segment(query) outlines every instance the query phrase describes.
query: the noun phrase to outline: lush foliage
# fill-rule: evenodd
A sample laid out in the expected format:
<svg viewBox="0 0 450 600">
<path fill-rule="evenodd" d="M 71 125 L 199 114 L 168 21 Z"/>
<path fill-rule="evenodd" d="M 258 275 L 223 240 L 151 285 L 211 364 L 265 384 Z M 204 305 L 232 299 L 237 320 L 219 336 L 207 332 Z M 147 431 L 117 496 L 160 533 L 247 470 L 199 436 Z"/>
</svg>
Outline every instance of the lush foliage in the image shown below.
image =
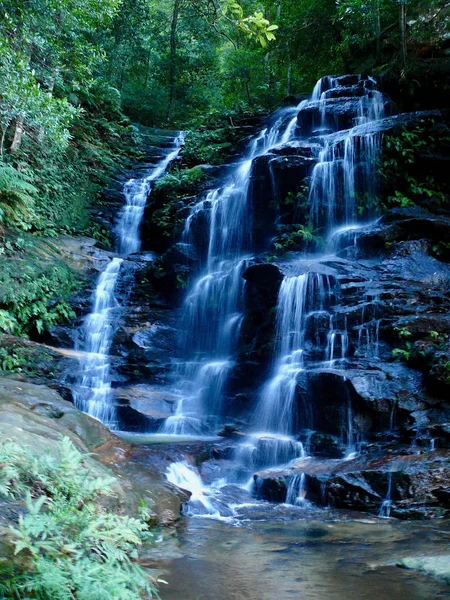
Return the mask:
<svg viewBox="0 0 450 600">
<path fill-rule="evenodd" d="M 3 258 L 0 262 L 0 332 L 16 334 L 42 333 L 48 327 L 74 317 L 74 313 L 68 302 L 69 297 L 80 285 L 80 281 L 76 273 L 57 258 L 57 252 L 24 238 L 16 238 L 15 241 L 5 241 L 1 254 Z"/>
<path fill-rule="evenodd" d="M 0 52 L 0 225 L 49 234 L 97 229 L 89 221 L 89 207 L 111 174 L 132 157 L 138 141 L 122 110 L 138 121 L 159 125 L 164 121 L 197 127 L 207 124 L 206 131 L 188 135 L 186 153 L 188 167 L 192 156 L 213 164 L 221 162 L 234 142 L 232 123 L 235 116 L 273 106 L 287 95 L 309 89 L 321 74 L 364 68 L 386 72 L 398 65 L 407 81 L 415 81 L 407 72 L 415 64 L 441 50 L 448 35 L 448 8 L 443 0 L 409 0 L 406 5 L 406 31 L 399 20 L 398 3 L 391 0 L 332 0 L 150 0 L 35 0 L 21 4 L 13 0 L 1 0 Z M 223 124 L 213 135 L 207 129 L 219 114 Z"/>
<path fill-rule="evenodd" d="M 12 566 L 8 572 L 2 574 L 0 589 L 3 598 L 18 599 L 27 597 L 45 600 L 138 600 L 143 597 L 158 597 L 154 580 L 136 564 L 137 552 L 143 541 L 153 541 L 153 534 L 147 529 L 145 508 L 139 518 L 120 515 L 108 508 L 107 500 L 113 495 L 112 486 L 116 483 L 113 477 L 99 476 L 92 471 L 88 456 L 81 454 L 66 436 L 58 442 L 56 455 L 37 456 L 14 443 L 2 442 L 0 446 L 0 497 L 24 500 L 25 510 L 20 516 L 17 526 L 13 527 L 15 554 L 27 556 L 28 566 Z"/>
<path fill-rule="evenodd" d="M 450 188 L 444 160 L 441 170 L 438 168 L 440 163 L 439 157 L 446 155 L 446 149 L 450 143 L 450 129 L 443 123 L 430 118 L 414 122 L 405 127 L 399 127 L 384 137 L 379 168 L 379 172 L 381 176 L 381 189 L 380 208 L 404 207 L 419 205 L 426 209 L 437 211 L 448 208 Z M 445 252 L 445 246 L 435 250 Z"/>
</svg>

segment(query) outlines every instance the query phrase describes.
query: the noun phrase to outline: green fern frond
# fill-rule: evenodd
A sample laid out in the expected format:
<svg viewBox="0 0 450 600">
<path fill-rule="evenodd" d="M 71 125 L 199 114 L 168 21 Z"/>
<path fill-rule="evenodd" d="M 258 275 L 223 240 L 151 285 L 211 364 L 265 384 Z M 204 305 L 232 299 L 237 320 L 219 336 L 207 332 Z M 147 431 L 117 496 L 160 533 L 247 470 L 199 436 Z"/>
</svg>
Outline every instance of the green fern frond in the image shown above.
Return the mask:
<svg viewBox="0 0 450 600">
<path fill-rule="evenodd" d="M 31 176 L 25 171 L 20 171 L 10 165 L 0 161 L 0 222 L 6 225 L 13 225 L 25 230 L 30 229 L 36 216 L 34 208 L 34 197 L 38 192 L 37 188 L 33 185 Z"/>
<path fill-rule="evenodd" d="M 19 518 L 18 526 L 11 528 L 15 538 L 15 554 L 26 553 L 32 558 L 32 569 L 15 572 L 0 583 L 0 596 L 25 598 L 29 595 L 44 600 L 140 600 L 145 593 L 147 598 L 159 598 L 154 580 L 134 562 L 149 526 L 142 519 L 121 515 L 104 508 L 97 502 L 101 494 L 110 494 L 114 478 L 100 477 L 90 470 L 89 455 L 81 454 L 67 436 L 59 440 L 56 453 L 37 456 L 13 443 L 0 443 L 0 494 L 15 497 L 24 496 L 26 511 Z"/>
</svg>

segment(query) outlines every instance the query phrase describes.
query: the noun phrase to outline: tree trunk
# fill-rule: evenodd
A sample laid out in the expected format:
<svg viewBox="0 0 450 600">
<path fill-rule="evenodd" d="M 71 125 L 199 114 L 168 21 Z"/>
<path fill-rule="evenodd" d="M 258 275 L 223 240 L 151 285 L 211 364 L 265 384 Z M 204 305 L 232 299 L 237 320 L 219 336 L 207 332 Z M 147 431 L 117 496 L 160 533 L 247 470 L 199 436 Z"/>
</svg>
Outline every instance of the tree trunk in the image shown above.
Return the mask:
<svg viewBox="0 0 450 600">
<path fill-rule="evenodd" d="M 22 136 L 24 131 L 23 124 L 23 119 L 22 115 L 18 115 L 16 119 L 14 135 L 13 140 L 10 147 L 10 151 L 13 152 L 19 149 L 21 144 Z"/>
<path fill-rule="evenodd" d="M 1 128 L 1 132 L 0 145 L 0 156 L 3 156 L 4 150 L 4 146 L 6 134 L 11 123 L 9 120 L 8 122 L 3 124 Z"/>
<path fill-rule="evenodd" d="M 406 67 L 407 57 L 406 31 L 406 0 L 401 0 L 399 6 L 399 21 L 401 36 L 401 51 L 402 61 L 403 67 Z"/>
<path fill-rule="evenodd" d="M 282 0 L 280 0 L 277 6 L 276 15 L 277 20 L 279 20 L 281 15 Z"/>
<path fill-rule="evenodd" d="M 176 75 L 177 43 L 177 29 L 181 0 L 174 0 L 171 25 L 170 38 L 170 50 L 169 73 L 169 101 L 167 115 L 167 120 L 170 120 L 173 111 L 175 98 Z"/>
<path fill-rule="evenodd" d="M 149 77 L 150 73 L 150 64 L 152 51 L 150 48 L 149 50 L 146 63 L 146 71 L 144 83 L 143 86 L 145 90 L 147 87 Z"/>
<path fill-rule="evenodd" d="M 250 77 L 249 77 L 245 80 L 245 84 L 248 100 L 249 104 L 253 103 L 252 102 L 250 90 L 249 85 L 250 81 Z"/>
</svg>

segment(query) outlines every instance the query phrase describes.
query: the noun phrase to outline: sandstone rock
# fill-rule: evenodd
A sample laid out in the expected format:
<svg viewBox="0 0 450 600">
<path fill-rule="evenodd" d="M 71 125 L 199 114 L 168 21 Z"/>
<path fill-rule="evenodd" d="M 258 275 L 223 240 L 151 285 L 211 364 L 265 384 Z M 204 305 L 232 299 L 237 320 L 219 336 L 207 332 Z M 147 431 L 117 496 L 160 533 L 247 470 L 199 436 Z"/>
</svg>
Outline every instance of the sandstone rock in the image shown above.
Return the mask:
<svg viewBox="0 0 450 600">
<path fill-rule="evenodd" d="M 397 566 L 402 568 L 420 571 L 431 576 L 443 579 L 450 584 L 450 555 L 448 555 L 409 557 L 401 559 L 397 562 Z"/>
<path fill-rule="evenodd" d="M 150 507 L 158 516 L 163 518 L 165 524 L 169 522 L 169 511 L 172 521 L 178 517 L 181 510 L 181 503 L 186 500 L 185 496 L 166 482 L 163 473 L 145 467 L 145 458 L 134 456 L 142 451 L 117 437 L 98 421 L 80 412 L 70 403 L 62 399 L 57 392 L 41 385 L 37 385 L 0 378 L 0 435 L 3 440 L 10 440 L 30 449 L 35 454 L 54 451 L 57 442 L 61 436 L 68 436 L 81 452 L 91 452 L 92 456 L 88 460 L 93 471 L 101 476 L 110 475 L 112 470 L 117 479 L 113 488 L 116 495 L 117 508 L 135 515 L 141 498 L 146 499 Z M 140 461 L 140 467 L 135 465 Z"/>
<path fill-rule="evenodd" d="M 400 518 L 428 518 L 450 514 L 450 475 L 445 465 L 450 457 L 448 450 L 421 454 L 371 457 L 361 456 L 351 460 L 333 460 L 299 459 L 283 469 L 266 470 L 255 474 L 255 481 L 259 496 L 268 500 L 281 502 L 285 501 L 289 482 L 297 475 L 301 473 L 305 474 L 305 498 L 316 504 L 361 511 L 378 513 L 384 501 L 388 498 L 392 514 Z"/>
</svg>

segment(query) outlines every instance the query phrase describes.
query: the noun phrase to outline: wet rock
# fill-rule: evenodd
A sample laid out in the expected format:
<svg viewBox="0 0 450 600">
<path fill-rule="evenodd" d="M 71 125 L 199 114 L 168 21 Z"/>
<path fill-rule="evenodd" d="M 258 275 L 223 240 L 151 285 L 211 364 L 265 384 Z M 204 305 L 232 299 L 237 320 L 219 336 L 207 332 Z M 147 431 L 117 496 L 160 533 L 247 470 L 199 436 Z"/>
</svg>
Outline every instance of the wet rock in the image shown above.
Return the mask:
<svg viewBox="0 0 450 600">
<path fill-rule="evenodd" d="M 323 102 L 310 102 L 300 110 L 297 120 L 298 125 L 302 135 L 307 136 L 311 135 L 312 131 L 320 127 L 323 123 L 334 130 L 348 129 L 354 125 L 354 121 L 360 111 L 360 105 L 359 100 L 351 97 L 336 98 L 328 99 Z"/>
<path fill-rule="evenodd" d="M 346 450 L 345 446 L 342 441 L 342 440 L 335 436 L 316 431 L 314 432 L 308 433 L 301 438 L 303 443 L 308 449 L 307 453 L 319 458 L 340 458 L 345 454 Z"/>
<path fill-rule="evenodd" d="M 300 156 L 306 159 L 316 158 L 321 149 L 321 144 L 302 141 L 291 141 L 284 144 L 274 147 L 270 152 L 271 155 L 287 157 L 288 156 Z"/>
<path fill-rule="evenodd" d="M 164 420 L 173 414 L 174 410 L 174 406 L 178 398 L 163 388 L 159 388 L 144 384 L 139 384 L 125 388 L 117 388 L 113 390 L 114 397 L 117 399 L 118 407 L 118 417 L 121 429 L 129 431 L 140 431 L 144 432 L 155 431 L 163 424 Z"/>
<path fill-rule="evenodd" d="M 403 568 L 413 570 L 417 570 L 428 575 L 442 579 L 450 584 L 450 555 L 441 555 L 437 556 L 424 556 L 403 558 L 397 562 L 397 566 Z"/>
<path fill-rule="evenodd" d="M 375 253 L 381 250 L 386 250 L 387 246 L 397 241 L 416 239 L 419 240 L 425 238 L 434 243 L 447 243 L 450 239 L 450 218 L 429 213 L 421 206 L 408 207 L 392 209 L 385 213 L 378 223 L 374 226 L 362 229 L 357 238 L 358 247 L 367 254 Z"/>
<path fill-rule="evenodd" d="M 254 395 L 254 391 L 260 384 L 268 367 L 272 355 L 274 339 L 275 311 L 279 289 L 283 276 L 278 267 L 274 264 L 262 262 L 249 266 L 243 274 L 246 284 L 244 289 L 245 313 L 240 329 L 239 348 L 235 364 L 228 379 L 226 409 L 228 415 L 233 416 L 249 409 L 249 405 Z"/>
<path fill-rule="evenodd" d="M 232 438 L 239 431 L 237 427 L 233 425 L 225 425 L 224 427 L 217 435 L 221 437 L 228 438 Z"/>
<path fill-rule="evenodd" d="M 380 372 L 352 371 L 342 371 L 330 369 L 316 369 L 303 375 L 303 383 L 298 387 L 297 400 L 298 421 L 312 429 L 338 436 L 342 436 L 342 430 L 347 428 L 349 423 L 356 429 L 355 434 L 362 436 L 366 439 L 379 430 L 388 429 L 391 411 L 395 405 L 395 395 L 388 384 L 382 387 L 383 382 L 387 383 L 384 375 Z M 314 397 L 314 402 L 310 404 L 306 399 Z"/>
<path fill-rule="evenodd" d="M 246 281 L 256 286 L 265 288 L 266 289 L 275 288 L 277 293 L 280 282 L 281 282 L 284 277 L 279 268 L 275 265 L 271 263 L 259 263 L 250 266 L 245 270 L 242 276 Z"/>
<path fill-rule="evenodd" d="M 331 460 L 299 459 L 283 469 L 262 471 L 254 475 L 259 496 L 265 499 L 281 502 L 285 501 L 289 482 L 297 475 L 303 473 L 305 477 L 305 498 L 316 504 L 361 511 L 378 513 L 384 501 L 388 500 L 390 509 L 400 518 L 429 518 L 449 513 L 450 505 L 448 492 L 450 485 L 450 475 L 445 465 L 449 458 L 448 450 L 420 455 L 401 455 L 371 459 L 364 455 L 352 460 Z"/>
<path fill-rule="evenodd" d="M 156 290 L 162 294 L 172 302 L 177 301 L 179 298 L 183 289 L 187 286 L 190 280 L 198 268 L 199 258 L 193 246 L 183 242 L 178 242 L 169 248 L 162 256 L 160 261 L 156 267 L 158 269 L 154 279 L 154 283 Z"/>
<path fill-rule="evenodd" d="M 270 239 L 275 234 L 275 227 L 274 225 L 277 213 L 276 201 L 275 198 L 276 194 L 271 173 L 270 164 L 273 157 L 269 153 L 258 157 L 253 160 L 247 197 L 252 216 L 251 232 L 252 236 L 252 244 L 256 252 L 263 251 L 267 246 Z"/>
</svg>

